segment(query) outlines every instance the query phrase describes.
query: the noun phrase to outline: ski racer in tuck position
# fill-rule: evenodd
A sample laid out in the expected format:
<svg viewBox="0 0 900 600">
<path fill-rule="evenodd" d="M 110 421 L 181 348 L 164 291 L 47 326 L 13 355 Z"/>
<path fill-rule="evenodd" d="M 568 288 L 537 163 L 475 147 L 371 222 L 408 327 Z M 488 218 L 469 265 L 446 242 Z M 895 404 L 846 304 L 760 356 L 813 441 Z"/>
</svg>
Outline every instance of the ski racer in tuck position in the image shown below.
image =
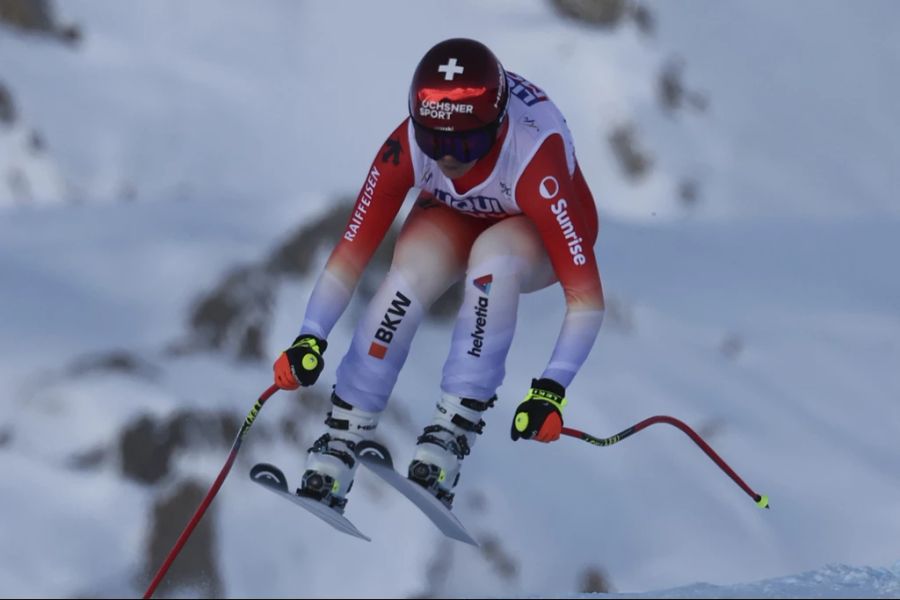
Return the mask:
<svg viewBox="0 0 900 600">
<path fill-rule="evenodd" d="M 558 283 L 564 290 L 566 313 L 547 365 L 514 412 L 510 437 L 550 442 L 560 437 L 566 389 L 592 349 L 604 315 L 603 291 L 593 249 L 599 226 L 594 200 L 580 170 L 565 118 L 543 91 L 519 75 L 506 71 L 491 51 L 478 41 L 459 38 L 440 42 L 425 54 L 415 71 L 409 93 L 409 116 L 390 134 L 373 161 L 347 225 L 313 289 L 298 338 L 274 362 L 275 383 L 284 390 L 313 385 L 321 373 L 328 335 L 348 305 L 363 271 L 414 186 L 421 191 L 399 234 L 388 274 L 357 325 L 350 347 L 339 365 L 324 434 L 311 446 L 298 495 L 312 497 L 343 513 L 358 462 L 353 449 L 373 434 L 428 306 L 454 283 L 464 277 L 464 298 L 455 323 L 434 417 L 419 437 L 407 475 L 451 507 L 461 465 L 485 425 L 481 415 L 495 404 L 514 330 L 519 296 Z M 549 340 L 530 340 L 536 351 L 544 352 Z"/>
</svg>

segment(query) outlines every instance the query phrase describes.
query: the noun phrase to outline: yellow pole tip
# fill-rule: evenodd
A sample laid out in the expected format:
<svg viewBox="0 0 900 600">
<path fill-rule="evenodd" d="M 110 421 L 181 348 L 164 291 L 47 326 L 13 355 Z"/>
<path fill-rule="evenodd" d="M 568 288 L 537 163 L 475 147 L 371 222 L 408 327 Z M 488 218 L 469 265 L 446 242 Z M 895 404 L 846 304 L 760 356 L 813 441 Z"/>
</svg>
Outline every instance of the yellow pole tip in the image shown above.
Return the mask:
<svg viewBox="0 0 900 600">
<path fill-rule="evenodd" d="M 758 501 L 755 503 L 761 508 L 769 508 L 769 500 L 768 496 L 764 495 L 762 495 Z"/>
</svg>

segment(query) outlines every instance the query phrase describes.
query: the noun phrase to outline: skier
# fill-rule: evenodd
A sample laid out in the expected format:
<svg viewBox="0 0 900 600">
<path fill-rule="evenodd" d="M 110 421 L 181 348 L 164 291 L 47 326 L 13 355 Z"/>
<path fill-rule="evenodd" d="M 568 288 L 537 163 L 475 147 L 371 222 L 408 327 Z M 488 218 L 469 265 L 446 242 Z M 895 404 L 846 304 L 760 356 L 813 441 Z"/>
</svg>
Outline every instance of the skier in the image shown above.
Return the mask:
<svg viewBox="0 0 900 600">
<path fill-rule="evenodd" d="M 323 368 L 328 334 L 347 306 L 361 274 L 398 213 L 411 187 L 421 191 L 399 234 L 389 272 L 358 323 L 350 347 L 339 365 L 324 434 L 311 446 L 298 494 L 318 499 L 342 513 L 357 465 L 354 447 L 373 434 L 428 306 L 455 282 L 465 277 L 464 299 L 457 316 L 433 420 L 421 434 L 407 474 L 451 508 L 461 464 L 485 425 L 482 414 L 495 404 L 514 330 L 519 296 L 559 282 L 564 290 L 567 311 L 545 371 L 535 380 L 512 418 L 511 437 L 549 442 L 560 438 L 566 389 L 585 360 L 601 326 L 605 305 L 593 248 L 599 228 L 595 203 L 575 158 L 573 143 L 563 115 L 540 88 L 504 68 L 485 44 L 460 38 L 442 41 L 428 51 L 416 67 L 409 93 L 409 116 L 392 132 L 374 158 L 346 227 L 311 294 L 299 336 L 274 362 L 275 383 L 285 390 L 314 384 Z M 536 352 L 547 352 L 550 340 L 528 340 Z"/>
</svg>

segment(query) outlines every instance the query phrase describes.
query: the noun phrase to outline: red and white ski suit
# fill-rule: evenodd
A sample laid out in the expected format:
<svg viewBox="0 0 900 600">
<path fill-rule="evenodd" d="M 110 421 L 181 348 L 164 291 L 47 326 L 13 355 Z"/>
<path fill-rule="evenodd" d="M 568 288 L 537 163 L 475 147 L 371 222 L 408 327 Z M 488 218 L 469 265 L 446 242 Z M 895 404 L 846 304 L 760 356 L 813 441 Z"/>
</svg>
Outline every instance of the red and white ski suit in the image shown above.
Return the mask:
<svg viewBox="0 0 900 600">
<path fill-rule="evenodd" d="M 398 126 L 375 156 L 342 237 L 333 251 L 311 295 L 301 332 L 325 339 L 348 304 L 365 267 L 392 224 L 410 188 L 422 190 L 398 237 L 390 270 L 357 325 L 351 346 L 337 369 L 336 394 L 345 401 L 366 411 L 383 410 L 409 352 L 412 339 L 429 305 L 458 280 L 465 278 L 464 298 L 456 321 L 440 387 L 445 393 L 482 400 L 491 398 L 503 381 L 507 354 L 513 339 L 519 296 L 559 282 L 565 294 L 566 314 L 543 376 L 568 386 L 587 357 L 602 323 L 604 304 L 601 283 L 593 248 L 598 232 L 597 210 L 575 158 L 573 142 L 562 114 L 540 89 L 513 73 L 509 73 L 510 99 L 507 118 L 494 149 L 461 178 L 452 181 L 417 147 L 409 118 Z M 548 351 L 546 341 L 526 337 L 519 338 L 540 353 Z"/>
</svg>

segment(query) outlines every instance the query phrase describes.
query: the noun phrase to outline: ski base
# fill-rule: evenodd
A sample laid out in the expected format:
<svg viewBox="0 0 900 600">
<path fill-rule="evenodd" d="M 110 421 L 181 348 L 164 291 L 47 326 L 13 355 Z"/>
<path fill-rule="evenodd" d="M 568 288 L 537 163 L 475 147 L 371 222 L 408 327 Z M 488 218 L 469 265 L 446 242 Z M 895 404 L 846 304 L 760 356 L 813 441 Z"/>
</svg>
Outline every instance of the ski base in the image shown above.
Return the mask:
<svg viewBox="0 0 900 600">
<path fill-rule="evenodd" d="M 254 482 L 300 506 L 341 532 L 368 541 L 372 541 L 369 537 L 360 532 L 353 523 L 336 510 L 315 499 L 299 496 L 288 491 L 287 479 L 279 468 L 267 463 L 258 463 L 250 470 L 250 477 Z"/>
<path fill-rule="evenodd" d="M 402 494 L 420 509 L 438 528 L 447 537 L 478 547 L 479 545 L 457 518 L 445 505 L 426 489 L 395 470 L 389 451 L 382 445 L 372 441 L 362 441 L 357 445 L 356 452 L 359 461 L 368 469 Z"/>
</svg>

